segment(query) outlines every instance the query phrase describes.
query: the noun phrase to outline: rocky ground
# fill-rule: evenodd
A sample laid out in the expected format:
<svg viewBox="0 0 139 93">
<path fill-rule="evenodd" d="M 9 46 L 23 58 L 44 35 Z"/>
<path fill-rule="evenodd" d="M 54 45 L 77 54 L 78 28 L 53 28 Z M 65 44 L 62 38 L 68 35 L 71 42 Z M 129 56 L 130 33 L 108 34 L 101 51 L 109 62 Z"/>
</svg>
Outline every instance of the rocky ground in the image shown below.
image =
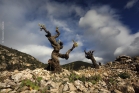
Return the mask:
<svg viewBox="0 0 139 93">
<path fill-rule="evenodd" d="M 123 56 L 119 56 L 114 60 L 116 61 L 109 62 L 105 65 L 100 66 L 100 68 L 96 69 L 88 67 L 89 68 L 84 68 L 84 66 L 82 66 L 80 70 L 76 71 L 72 70 L 74 69 L 68 69 L 70 70 L 63 69 L 62 72 L 58 73 L 54 73 L 50 71 L 48 71 L 43 68 L 37 68 L 33 70 L 28 69 L 20 70 L 13 70 L 9 71 L 9 70 L 0 71 L 0 93 L 139 93 L 139 57 L 133 57 L 122 55 Z"/>
<path fill-rule="evenodd" d="M 62 69 L 64 70 L 60 73 L 55 73 L 45 70 L 42 68 L 37 68 L 34 70 L 27 69 L 22 71 L 15 70 L 13 71 L 4 71 L 0 72 L 0 93 L 139 93 L 139 73 L 136 69 L 135 63 L 138 63 L 132 60 L 129 61 L 131 62 L 124 63 L 114 62 L 110 62 L 106 65 L 100 67 L 100 69 L 89 68 L 87 69 L 82 68 L 81 70 L 77 71 Z M 132 67 L 129 66 L 132 64 Z M 115 59 L 118 60 L 118 59 L 119 58 Z"/>
</svg>

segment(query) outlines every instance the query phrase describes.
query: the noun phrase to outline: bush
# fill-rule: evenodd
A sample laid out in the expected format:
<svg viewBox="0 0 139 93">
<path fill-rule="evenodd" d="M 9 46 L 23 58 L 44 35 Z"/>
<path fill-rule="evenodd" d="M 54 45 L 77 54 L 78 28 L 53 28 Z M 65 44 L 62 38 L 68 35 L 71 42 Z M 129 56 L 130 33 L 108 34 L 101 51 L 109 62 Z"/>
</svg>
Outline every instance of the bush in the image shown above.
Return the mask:
<svg viewBox="0 0 139 93">
<path fill-rule="evenodd" d="M 98 81 L 102 79 L 100 75 L 95 75 L 90 77 L 89 76 L 88 81 L 89 81 L 93 84 L 96 84 L 98 82 L 100 82 Z"/>
<path fill-rule="evenodd" d="M 22 80 L 22 82 L 20 86 L 23 87 L 23 86 L 27 86 L 31 89 L 33 89 L 38 90 L 40 86 L 40 82 L 42 79 L 42 77 L 37 77 L 34 82 L 28 79 L 26 79 Z"/>
<path fill-rule="evenodd" d="M 110 78 L 109 79 L 109 83 L 115 85 L 116 83 L 115 79 L 112 77 Z"/>
<path fill-rule="evenodd" d="M 69 77 L 69 81 L 72 82 L 79 79 L 80 76 L 74 73 L 71 73 Z"/>
<path fill-rule="evenodd" d="M 120 73 L 118 76 L 123 79 L 130 78 L 130 74 L 128 73 L 127 73 L 123 72 L 125 73 Z"/>
</svg>

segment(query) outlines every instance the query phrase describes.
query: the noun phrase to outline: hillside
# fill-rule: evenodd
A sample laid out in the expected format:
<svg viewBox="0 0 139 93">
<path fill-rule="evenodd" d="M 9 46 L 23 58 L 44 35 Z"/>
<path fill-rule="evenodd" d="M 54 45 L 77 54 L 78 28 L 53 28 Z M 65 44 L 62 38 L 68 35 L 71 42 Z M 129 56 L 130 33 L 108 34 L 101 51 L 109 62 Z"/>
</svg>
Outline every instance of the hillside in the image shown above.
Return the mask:
<svg viewBox="0 0 139 93">
<path fill-rule="evenodd" d="M 27 68 L 32 69 L 43 67 L 45 67 L 45 64 L 41 62 L 35 58 L 30 55 L 19 51 L 15 49 L 10 48 L 2 45 L 0 45 L 0 71 L 7 70 L 13 70 L 17 69 L 19 70 L 23 70 Z"/>
</svg>

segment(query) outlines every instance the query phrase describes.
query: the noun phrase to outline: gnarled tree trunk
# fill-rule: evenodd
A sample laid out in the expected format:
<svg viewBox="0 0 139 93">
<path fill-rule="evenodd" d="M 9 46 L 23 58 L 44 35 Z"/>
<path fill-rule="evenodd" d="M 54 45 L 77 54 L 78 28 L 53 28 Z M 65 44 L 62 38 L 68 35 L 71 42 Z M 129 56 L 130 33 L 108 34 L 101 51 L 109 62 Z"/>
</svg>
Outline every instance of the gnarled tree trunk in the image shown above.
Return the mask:
<svg viewBox="0 0 139 93">
<path fill-rule="evenodd" d="M 61 70 L 60 63 L 58 58 L 60 57 L 61 58 L 65 58 L 67 60 L 69 57 L 70 52 L 76 47 L 76 43 L 74 41 L 74 43 L 71 49 L 70 49 L 64 54 L 59 53 L 59 52 L 63 47 L 63 43 L 61 41 L 59 42 L 56 41 L 56 38 L 58 38 L 60 34 L 59 30 L 58 29 L 57 27 L 56 30 L 57 34 L 54 36 L 52 36 L 50 32 L 47 30 L 46 29 L 44 25 L 40 25 L 41 29 L 40 27 L 41 31 L 43 30 L 48 34 L 45 35 L 48 39 L 50 41 L 51 45 L 52 46 L 54 50 L 53 50 L 51 55 L 51 59 L 48 60 L 48 65 L 46 69 L 52 71 L 56 72 L 60 72 Z"/>
<path fill-rule="evenodd" d="M 94 59 L 93 52 L 95 51 L 92 51 L 86 52 L 84 49 L 85 55 L 86 58 L 91 60 L 93 64 L 93 67 L 97 69 L 99 69 L 99 66 L 96 62 L 95 57 Z"/>
</svg>

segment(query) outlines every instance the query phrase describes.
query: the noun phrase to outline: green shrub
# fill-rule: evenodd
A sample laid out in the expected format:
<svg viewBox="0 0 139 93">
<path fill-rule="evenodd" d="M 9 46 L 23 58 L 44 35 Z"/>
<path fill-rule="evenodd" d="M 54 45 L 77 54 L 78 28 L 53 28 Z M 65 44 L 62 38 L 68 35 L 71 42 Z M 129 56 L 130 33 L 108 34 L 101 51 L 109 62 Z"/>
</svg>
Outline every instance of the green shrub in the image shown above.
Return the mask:
<svg viewBox="0 0 139 93">
<path fill-rule="evenodd" d="M 87 81 L 87 79 L 84 75 L 80 77 L 79 76 L 79 80 L 83 82 Z"/>
<path fill-rule="evenodd" d="M 127 73 L 123 72 L 125 73 L 120 73 L 118 76 L 123 79 L 130 78 L 130 74 L 128 73 Z"/>
<path fill-rule="evenodd" d="M 69 77 L 69 81 L 72 82 L 79 79 L 80 76 L 74 73 L 71 73 Z"/>
<path fill-rule="evenodd" d="M 88 81 L 91 82 L 93 84 L 95 84 L 101 80 L 102 79 L 100 75 L 95 75 L 90 77 L 89 76 Z"/>
<path fill-rule="evenodd" d="M 112 77 L 109 79 L 109 83 L 114 84 L 115 86 L 116 82 L 115 79 Z"/>
<path fill-rule="evenodd" d="M 40 87 L 36 84 L 34 84 L 36 83 L 28 79 L 26 79 L 22 81 L 21 86 L 27 86 L 32 89 L 38 90 L 39 88 Z"/>
<path fill-rule="evenodd" d="M 94 80 L 89 81 L 93 84 L 94 84 L 98 83 Z"/>
<path fill-rule="evenodd" d="M 36 80 L 34 82 L 28 79 L 26 79 L 22 80 L 22 82 L 20 86 L 23 87 L 23 86 L 27 86 L 32 89 L 38 90 L 40 86 L 40 82 L 42 79 L 42 77 L 38 77 L 34 79 Z"/>
</svg>

